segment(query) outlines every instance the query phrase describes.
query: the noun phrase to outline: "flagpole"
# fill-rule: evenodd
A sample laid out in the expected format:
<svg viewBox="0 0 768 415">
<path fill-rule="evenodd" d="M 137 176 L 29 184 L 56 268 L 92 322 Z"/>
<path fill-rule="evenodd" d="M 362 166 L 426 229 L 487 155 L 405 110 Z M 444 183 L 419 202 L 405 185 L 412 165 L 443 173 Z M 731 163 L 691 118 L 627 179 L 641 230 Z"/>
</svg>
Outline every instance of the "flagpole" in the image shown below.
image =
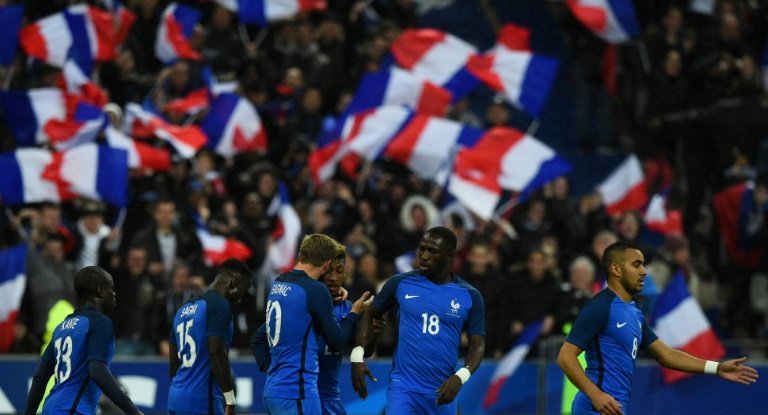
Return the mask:
<svg viewBox="0 0 768 415">
<path fill-rule="evenodd" d="M 11 83 L 15 72 L 15 65 L 11 64 L 8 68 L 5 75 L 6 75 L 3 82 L 3 89 L 5 90 L 9 89 Z"/>
<path fill-rule="evenodd" d="M 120 240 L 122 236 L 122 229 L 124 222 L 126 218 L 127 209 L 124 207 L 122 207 L 118 215 L 118 218 L 113 228 L 116 232 L 115 239 L 110 243 L 109 247 L 109 251 L 113 252 L 117 252 L 120 246 L 121 241 Z"/>
<path fill-rule="evenodd" d="M 529 126 L 526 132 L 526 135 L 533 136 L 536 132 L 540 126 L 540 122 L 538 118 L 534 118 L 530 125 Z"/>
<path fill-rule="evenodd" d="M 645 74 L 647 75 L 651 74 L 651 67 L 649 58 L 646 45 L 642 38 L 638 40 L 638 47 L 643 68 Z"/>
<path fill-rule="evenodd" d="M 23 227 L 21 226 L 16 217 L 9 208 L 8 206 L 4 207 L 4 211 L 9 220 L 12 225 L 17 231 L 24 241 L 29 241 L 29 235 Z"/>
</svg>

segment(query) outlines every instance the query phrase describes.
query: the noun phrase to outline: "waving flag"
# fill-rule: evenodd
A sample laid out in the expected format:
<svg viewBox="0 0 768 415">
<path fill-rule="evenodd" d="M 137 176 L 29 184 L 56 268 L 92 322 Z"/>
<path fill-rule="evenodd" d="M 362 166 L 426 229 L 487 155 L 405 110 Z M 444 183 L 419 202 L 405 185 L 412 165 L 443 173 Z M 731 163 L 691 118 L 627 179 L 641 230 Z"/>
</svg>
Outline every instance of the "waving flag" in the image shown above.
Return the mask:
<svg viewBox="0 0 768 415">
<path fill-rule="evenodd" d="M 682 216 L 680 210 L 668 210 L 666 207 L 667 198 L 663 195 L 659 194 L 655 194 L 651 199 L 645 212 L 644 219 L 646 226 L 651 230 L 665 235 L 672 234 L 683 234 Z"/>
<path fill-rule="evenodd" d="M 180 114 L 195 114 L 201 112 L 210 106 L 210 96 L 207 88 L 201 88 L 187 94 L 185 97 L 180 98 L 167 102 L 162 108 L 162 112 L 172 112 Z"/>
<path fill-rule="evenodd" d="M 530 33 L 529 29 L 509 24 L 503 27 L 499 35 L 495 48 L 481 56 L 473 55 L 467 65 L 469 71 L 495 91 L 504 93 L 507 98 L 513 105 L 526 111 L 535 117 L 539 118 L 555 80 L 559 63 L 557 59 L 532 53 L 528 44 Z"/>
<path fill-rule="evenodd" d="M 132 136 L 140 138 L 147 138 L 155 136 L 169 143 L 184 158 L 192 158 L 196 153 L 200 149 L 206 144 L 207 138 L 205 134 L 198 126 L 192 125 L 184 127 L 169 124 L 158 116 L 146 110 L 139 105 L 134 103 L 129 103 L 126 107 L 126 114 L 124 122 L 124 131 Z"/>
<path fill-rule="evenodd" d="M 106 8 L 112 15 L 117 24 L 115 39 L 115 44 L 118 46 L 123 44 L 130 30 L 137 18 L 136 14 L 123 5 L 120 0 L 102 0 Z"/>
<path fill-rule="evenodd" d="M 239 22 L 247 24 L 255 24 L 263 27 L 274 21 L 290 18 L 302 12 L 319 11 L 325 11 L 327 8 L 327 0 L 215 0 L 216 3 L 229 10 L 238 14 Z"/>
<path fill-rule="evenodd" d="M 26 284 L 26 272 L 27 252 L 28 248 L 25 243 L 0 251 L 0 353 L 8 353 L 15 337 L 13 327 L 19 311 L 24 293 Z"/>
<path fill-rule="evenodd" d="M 566 0 L 566 3 L 576 18 L 593 33 L 609 43 L 619 43 L 639 35 L 639 26 L 633 4 L 631 0 Z"/>
<path fill-rule="evenodd" d="M 79 65 L 79 64 L 72 59 L 66 59 L 59 78 L 59 87 L 64 90 L 67 94 L 79 100 L 97 107 L 102 108 L 107 102 L 107 92 L 94 83 Z"/>
<path fill-rule="evenodd" d="M 59 151 L 66 150 L 76 146 L 94 141 L 98 136 L 105 125 L 107 121 L 106 116 L 101 109 L 84 103 L 78 103 L 73 118 L 64 120 L 49 120 L 45 125 L 44 130 L 54 148 Z"/>
<path fill-rule="evenodd" d="M 479 141 L 471 148 L 459 150 L 447 190 L 470 210 L 485 219 L 490 219 L 499 200 L 502 189 L 520 192 L 523 198 L 555 178 L 570 172 L 572 168 L 569 163 L 559 156 L 550 148 L 535 138 L 515 129 L 503 127 L 497 127 L 487 131 Z"/>
<path fill-rule="evenodd" d="M 505 383 L 514 373 L 523 361 L 537 340 L 541 332 L 543 322 L 537 322 L 528 324 L 520 334 L 512 347 L 502 359 L 499 363 L 491 378 L 490 385 L 483 402 L 483 408 L 488 409 L 498 402 L 500 392 Z"/>
<path fill-rule="evenodd" d="M 50 120 L 65 120 L 66 113 L 65 100 L 61 90 L 54 88 L 41 88 L 39 89 L 32 89 L 25 92 L 20 92 L 0 90 L 0 105 L 18 146 L 23 147 L 33 146 L 48 142 L 48 137 L 43 129 Z"/>
<path fill-rule="evenodd" d="M 412 108 L 415 112 L 444 117 L 451 102 L 452 93 L 431 82 L 421 79 L 407 71 L 393 67 L 373 73 L 367 73 L 360 82 L 355 96 L 347 109 L 347 113 L 354 113 L 365 110 L 390 105 L 402 105 Z"/>
<path fill-rule="evenodd" d="M 128 156 L 127 162 L 129 168 L 138 169 L 144 169 L 161 172 L 170 170 L 171 166 L 171 156 L 168 150 L 160 148 L 156 148 L 148 144 L 137 141 L 129 137 L 121 131 L 110 125 L 104 131 L 106 140 L 108 145 L 113 148 L 125 150 Z"/>
<path fill-rule="evenodd" d="M 648 198 L 643 170 L 639 160 L 636 155 L 632 154 L 625 159 L 603 182 L 598 185 L 597 189 L 601 193 L 606 212 L 611 215 L 625 212 L 631 210 L 641 210 L 648 203 Z"/>
<path fill-rule="evenodd" d="M 158 59 L 166 64 L 170 64 L 178 60 L 201 60 L 202 58 L 199 52 L 193 49 L 189 42 L 195 26 L 200 18 L 200 12 L 193 8 L 179 4 L 174 2 L 169 4 L 163 12 L 157 34 L 155 45 L 155 54 Z"/>
<path fill-rule="evenodd" d="M 28 148 L 0 154 L 0 171 L 4 171 L 0 178 L 0 195 L 4 203 L 11 205 L 48 201 L 57 202 L 72 200 L 79 196 L 111 203 L 120 207 L 125 206 L 128 180 L 127 155 L 125 151 L 94 144 L 85 144 L 65 152 L 53 153 L 42 149 Z"/>
<path fill-rule="evenodd" d="M 255 107 L 246 99 L 235 94 L 225 93 L 218 96 L 214 101 L 209 112 L 200 126 L 208 136 L 207 147 L 226 157 L 232 156 L 238 152 L 251 151 L 265 152 L 267 148 L 267 136 Z"/>
<path fill-rule="evenodd" d="M 416 76 L 434 83 L 446 89 L 452 93 L 454 102 L 458 101 L 479 85 L 479 81 L 466 67 L 471 57 L 478 53 L 476 48 L 463 40 L 448 33 L 433 29 L 410 29 L 403 32 L 392 44 L 391 51 L 397 64 L 410 71 Z"/>
<path fill-rule="evenodd" d="M 204 224 L 199 224 L 196 232 L 197 236 L 200 241 L 202 246 L 206 264 L 209 266 L 218 266 L 226 260 L 230 258 L 236 258 L 244 261 L 249 259 L 253 254 L 252 250 L 244 243 L 238 240 L 218 235 L 212 235 Z"/>
<path fill-rule="evenodd" d="M 271 216 L 276 216 L 276 224 L 272 234 L 272 242 L 269 247 L 265 261 L 268 265 L 270 269 L 280 273 L 289 271 L 295 265 L 301 231 L 301 225 L 300 218 L 290 202 L 287 189 L 283 182 L 278 185 L 278 193 L 274 198 L 268 209 L 267 213 Z"/>
<path fill-rule="evenodd" d="M 67 59 L 70 55 L 87 74 L 93 70 L 93 62 L 99 62 L 111 60 L 115 57 L 115 33 L 113 19 L 109 13 L 84 4 L 76 4 L 69 7 L 65 11 L 48 16 L 22 29 L 20 33 L 20 43 L 26 53 L 51 65 L 61 69 Z"/>
<path fill-rule="evenodd" d="M 5 66 L 10 66 L 14 61 L 16 54 L 20 30 L 22 25 L 22 18 L 24 14 L 24 5 L 0 6 L 0 39 L 4 39 L 0 44 L 0 65 Z"/>
<path fill-rule="evenodd" d="M 745 182 L 730 186 L 716 193 L 713 198 L 714 209 L 718 224 L 719 231 L 729 257 L 735 262 L 741 265 L 755 267 L 759 264 L 762 250 L 754 230 L 750 231 L 749 225 L 751 212 L 762 215 L 765 207 L 755 208 L 754 192 L 752 183 Z"/>
<path fill-rule="evenodd" d="M 671 279 L 658 299 L 651 317 L 650 325 L 661 340 L 672 348 L 680 350 L 703 359 L 712 360 L 717 360 L 725 356 L 725 350 L 695 298 L 691 297 L 682 273 L 678 271 Z M 693 374 L 662 368 L 662 375 L 665 383 L 674 383 Z"/>
</svg>

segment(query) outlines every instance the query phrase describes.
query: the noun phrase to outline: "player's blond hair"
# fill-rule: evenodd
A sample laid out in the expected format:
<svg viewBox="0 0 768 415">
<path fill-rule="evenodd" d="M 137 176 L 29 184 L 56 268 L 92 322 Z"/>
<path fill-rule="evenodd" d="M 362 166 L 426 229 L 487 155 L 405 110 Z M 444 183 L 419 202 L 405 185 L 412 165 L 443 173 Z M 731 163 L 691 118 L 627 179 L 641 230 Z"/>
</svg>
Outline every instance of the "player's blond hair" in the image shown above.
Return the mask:
<svg viewBox="0 0 768 415">
<path fill-rule="evenodd" d="M 316 233 L 305 236 L 301 244 L 298 256 L 298 262 L 309 264 L 315 266 L 322 266 L 326 262 L 335 259 L 338 253 L 338 249 L 339 243 L 333 239 L 326 235 Z"/>
</svg>

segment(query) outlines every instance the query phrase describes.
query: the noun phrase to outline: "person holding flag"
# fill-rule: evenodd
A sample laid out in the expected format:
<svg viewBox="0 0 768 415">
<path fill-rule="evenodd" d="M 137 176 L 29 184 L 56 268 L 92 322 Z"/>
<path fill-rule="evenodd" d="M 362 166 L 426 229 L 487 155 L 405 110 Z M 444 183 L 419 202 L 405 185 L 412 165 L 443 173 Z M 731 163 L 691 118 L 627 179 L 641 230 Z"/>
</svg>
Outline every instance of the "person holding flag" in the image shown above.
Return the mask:
<svg viewBox="0 0 768 415">
<path fill-rule="evenodd" d="M 647 275 L 643 253 L 633 244 L 620 240 L 608 246 L 604 251 L 601 264 L 607 280 L 607 287 L 586 304 L 579 314 L 558 356 L 558 363 L 566 376 L 579 390 L 572 406 L 573 415 L 599 414 L 610 415 L 621 415 L 626 414 L 638 349 L 643 348 L 664 367 L 684 372 L 716 375 L 730 381 L 747 385 L 757 382 L 758 374 L 756 370 L 743 364 L 747 357 L 725 361 L 720 363 L 697 358 L 679 350 L 670 348 L 651 330 L 642 313 L 632 300 L 632 295 L 641 292 Z M 582 352 L 586 352 L 587 368 L 583 370 L 577 358 Z"/>
</svg>

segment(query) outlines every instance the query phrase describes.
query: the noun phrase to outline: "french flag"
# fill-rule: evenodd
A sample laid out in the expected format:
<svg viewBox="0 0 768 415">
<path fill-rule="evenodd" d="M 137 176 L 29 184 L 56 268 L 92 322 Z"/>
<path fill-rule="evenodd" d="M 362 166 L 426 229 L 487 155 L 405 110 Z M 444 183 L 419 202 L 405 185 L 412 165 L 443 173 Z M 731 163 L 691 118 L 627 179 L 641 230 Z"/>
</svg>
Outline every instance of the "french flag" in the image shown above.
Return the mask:
<svg viewBox="0 0 768 415">
<path fill-rule="evenodd" d="M 634 7 L 631 0 L 566 0 L 567 5 L 575 17 L 586 27 L 596 35 L 609 43 L 619 43 L 631 39 L 639 34 L 639 26 Z"/>
<path fill-rule="evenodd" d="M 542 330 L 543 322 L 539 321 L 527 325 L 519 335 L 511 349 L 505 355 L 499 363 L 491 378 L 489 388 L 484 398 L 482 406 L 486 410 L 492 407 L 498 402 L 500 393 L 507 380 L 512 376 L 528 354 L 530 350 L 535 344 Z"/>
<path fill-rule="evenodd" d="M 645 179 L 641 164 L 636 155 L 631 154 L 601 183 L 597 186 L 597 190 L 601 193 L 606 212 L 611 215 L 621 213 L 632 210 L 641 210 L 648 202 L 648 198 Z"/>
<path fill-rule="evenodd" d="M 215 0 L 216 3 L 229 10 L 238 14 L 239 22 L 247 24 L 255 24 L 262 27 L 266 26 L 271 22 L 290 18 L 302 12 L 323 11 L 327 9 L 327 0 Z"/>
<path fill-rule="evenodd" d="M 302 232 L 300 219 L 296 211 L 290 202 L 287 188 L 284 183 L 279 183 L 278 188 L 278 194 L 274 197 L 272 202 L 268 208 L 267 214 L 276 218 L 276 224 L 272 234 L 272 242 L 268 249 L 265 262 L 270 269 L 279 273 L 290 271 L 295 264 L 299 241 Z"/>
<path fill-rule="evenodd" d="M 559 64 L 557 59 L 532 53 L 529 45 L 530 29 L 508 24 L 502 28 L 495 47 L 481 56 L 473 55 L 467 65 L 469 71 L 495 91 L 504 93 L 508 100 L 514 105 L 526 111 L 534 117 L 539 118 L 541 114 L 555 80 Z"/>
<path fill-rule="evenodd" d="M 136 103 L 129 103 L 126 107 L 126 114 L 124 122 L 124 131 L 129 135 L 140 138 L 149 138 L 155 136 L 167 142 L 183 157 L 187 159 L 192 158 L 206 143 L 208 139 L 204 132 L 198 126 L 192 125 L 186 127 L 171 125 L 158 116 L 146 110 Z"/>
<path fill-rule="evenodd" d="M 238 240 L 218 235 L 212 235 L 205 226 L 201 224 L 196 231 L 197 236 L 200 241 L 202 246 L 206 264 L 210 267 L 219 265 L 229 258 L 235 258 L 244 261 L 249 259 L 253 254 L 252 250 L 244 243 Z"/>
<path fill-rule="evenodd" d="M 765 206 L 756 207 L 753 185 L 750 181 L 730 186 L 716 193 L 713 198 L 713 203 L 721 238 L 729 257 L 738 264 L 751 267 L 758 267 L 763 250 L 758 242 L 758 236 L 749 226 L 751 215 L 760 214 L 765 210 Z"/>
<path fill-rule="evenodd" d="M 107 121 L 106 116 L 101 109 L 84 103 L 78 103 L 76 107 L 75 113 L 72 119 L 60 120 L 55 119 L 48 121 L 44 127 L 44 131 L 49 138 L 50 142 L 57 151 L 64 151 L 79 145 L 94 141 L 98 136 L 104 127 Z"/>
<path fill-rule="evenodd" d="M 0 65 L 5 66 L 10 66 L 13 62 L 16 55 L 19 36 L 19 32 L 22 26 L 22 18 L 25 10 L 23 5 L 13 5 L 0 7 L 0 36 L 3 40 L 0 44 Z"/>
<path fill-rule="evenodd" d="M 12 205 L 41 202 L 45 201 L 60 202 L 72 200 L 80 196 L 95 200 L 100 200 L 122 207 L 126 204 L 127 185 L 128 179 L 127 156 L 126 151 L 93 144 L 85 144 L 64 152 L 51 152 L 43 149 L 31 148 L 23 148 L 15 151 L 0 154 L 0 171 L 4 171 L 0 178 L 0 195 L 4 203 Z"/>
<path fill-rule="evenodd" d="M 15 337 L 13 328 L 20 308 L 26 285 L 26 270 L 27 254 L 28 248 L 26 244 L 23 244 L 0 251 L 0 353 L 8 353 Z"/>
<path fill-rule="evenodd" d="M 683 234 L 682 216 L 680 210 L 668 210 L 666 206 L 667 201 L 667 197 L 661 194 L 655 194 L 651 199 L 645 212 L 644 219 L 646 227 L 652 231 L 665 235 L 674 234 Z"/>
<path fill-rule="evenodd" d="M 407 71 L 393 67 L 376 72 L 366 74 L 361 81 L 357 89 L 355 96 L 346 111 L 350 114 L 373 108 L 390 105 L 402 105 L 412 108 L 415 112 L 443 117 L 445 115 L 451 102 L 452 96 L 447 90 L 433 83 L 418 77 Z"/>
<path fill-rule="evenodd" d="M 195 26 L 200 18 L 200 12 L 193 8 L 179 4 L 174 2 L 169 4 L 163 12 L 157 34 L 155 45 L 155 55 L 159 60 L 167 65 L 179 60 L 201 60 L 202 57 L 199 52 L 192 48 L 189 41 Z"/>
<path fill-rule="evenodd" d="M 171 156 L 168 150 L 161 148 L 156 148 L 148 144 L 137 141 L 131 138 L 121 131 L 108 124 L 104 132 L 105 137 L 108 145 L 113 148 L 125 150 L 128 156 L 127 162 L 130 169 L 141 169 L 160 172 L 171 170 Z"/>
<path fill-rule="evenodd" d="M 412 73 L 416 76 L 434 83 L 450 91 L 453 97 L 453 102 L 458 101 L 479 85 L 480 80 L 467 69 L 467 64 L 472 56 L 477 55 L 478 51 L 474 46 L 455 36 L 445 32 L 433 29 L 410 29 L 403 32 L 392 44 L 391 51 L 397 64 Z"/>
<path fill-rule="evenodd" d="M 162 110 L 164 112 L 169 112 L 181 114 L 195 114 L 207 109 L 210 105 L 210 95 L 208 89 L 204 87 L 190 92 L 187 96 L 170 101 L 163 105 Z"/>
<path fill-rule="evenodd" d="M 706 360 L 717 360 L 725 356 L 725 350 L 695 298 L 691 296 L 682 273 L 678 271 L 671 279 L 658 299 L 652 315 L 650 324 L 659 338 L 671 348 L 677 349 Z M 667 384 L 676 382 L 693 375 L 688 373 L 662 368 L 662 377 Z"/>
<path fill-rule="evenodd" d="M 458 152 L 448 188 L 449 192 L 470 210 L 485 219 L 490 219 L 499 200 L 502 189 L 520 192 L 522 199 L 556 177 L 567 174 L 572 170 L 572 166 L 549 147 L 537 139 L 516 129 L 503 127 L 489 129 L 472 148 L 463 149 Z"/>
<path fill-rule="evenodd" d="M 119 46 L 123 44 L 130 30 L 137 18 L 136 14 L 123 5 L 120 0 L 102 0 L 108 11 L 112 14 L 114 19 L 117 23 L 115 38 L 115 44 Z"/>
<path fill-rule="evenodd" d="M 63 12 L 51 15 L 23 28 L 20 33 L 20 42 L 22 47 L 27 54 L 60 69 L 71 55 L 88 74 L 93 68 L 93 61 L 101 62 L 114 59 L 116 55 L 115 48 L 115 32 L 113 19 L 110 13 L 98 9 L 84 4 L 75 4 Z"/>
<path fill-rule="evenodd" d="M 93 82 L 76 61 L 72 59 L 68 59 L 62 68 L 58 83 L 60 88 L 66 91 L 67 95 L 74 97 L 78 100 L 88 103 L 101 108 L 107 103 L 107 93 L 101 88 Z"/>
<path fill-rule="evenodd" d="M 265 152 L 267 148 L 267 137 L 256 108 L 246 99 L 236 94 L 225 93 L 218 96 L 213 102 L 210 110 L 201 124 L 201 128 L 208 136 L 207 147 L 213 149 L 216 153 L 226 157 L 232 156 L 240 152 L 250 151 Z"/>
<path fill-rule="evenodd" d="M 62 120 L 66 118 L 66 110 L 65 99 L 62 91 L 56 88 L 40 88 L 21 92 L 0 90 L 0 104 L 18 147 L 29 147 L 48 142 L 48 137 L 44 129 L 45 125 L 52 120 Z"/>
</svg>

